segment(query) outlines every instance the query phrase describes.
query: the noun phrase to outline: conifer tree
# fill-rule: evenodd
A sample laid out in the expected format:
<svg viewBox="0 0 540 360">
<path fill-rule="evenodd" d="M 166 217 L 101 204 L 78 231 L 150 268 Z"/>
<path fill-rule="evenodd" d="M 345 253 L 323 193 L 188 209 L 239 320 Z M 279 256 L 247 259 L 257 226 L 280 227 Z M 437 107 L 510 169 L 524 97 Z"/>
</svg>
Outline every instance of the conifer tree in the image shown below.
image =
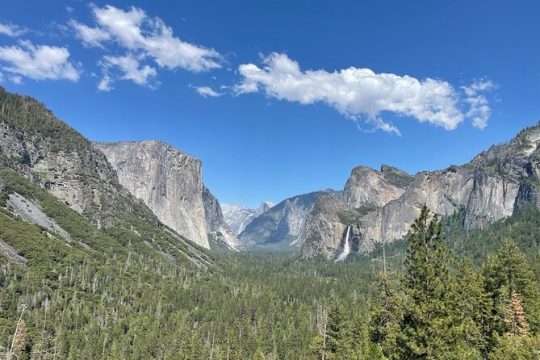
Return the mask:
<svg viewBox="0 0 540 360">
<path fill-rule="evenodd" d="M 460 357 L 470 359 L 487 355 L 487 340 L 489 328 L 487 325 L 490 319 L 491 304 L 491 300 L 484 290 L 484 284 L 483 277 L 475 271 L 469 258 L 465 258 L 460 261 L 456 268 L 451 282 L 453 286 L 449 291 L 449 295 L 451 298 L 451 307 L 453 321 L 452 326 L 449 330 L 449 338 L 453 343 L 452 347 L 455 354 L 461 353 Z"/>
<path fill-rule="evenodd" d="M 490 295 L 493 301 L 492 317 L 491 321 L 492 325 L 492 331 L 500 335 L 506 333 L 506 325 L 505 320 L 507 316 L 508 309 L 507 305 L 511 302 L 512 294 L 516 292 L 526 315 L 530 330 L 533 334 L 537 334 L 540 329 L 540 295 L 537 283 L 533 272 L 531 266 L 526 257 L 515 243 L 510 240 L 506 240 L 495 254 L 488 257 L 485 262 L 483 272 L 484 272 L 486 292 Z"/>
<path fill-rule="evenodd" d="M 428 208 L 424 205 L 419 216 L 412 225 L 407 238 L 409 243 L 409 247 L 404 265 L 404 274 L 401 282 L 399 298 L 394 297 L 393 301 L 397 306 L 392 315 L 396 320 L 388 327 L 388 331 L 381 340 L 385 355 L 391 359 L 433 359 L 442 358 L 443 354 L 448 353 L 451 346 L 452 340 L 447 337 L 453 322 L 451 307 L 449 265 L 450 255 L 442 240 L 441 230 L 442 226 L 437 215 L 432 215 Z"/>
<path fill-rule="evenodd" d="M 507 313 L 505 320 L 506 328 L 506 333 L 512 336 L 527 336 L 529 332 L 529 328 L 520 298 L 519 294 L 513 289 L 508 306 Z"/>
<path fill-rule="evenodd" d="M 328 319 L 326 327 L 326 337 L 327 335 L 326 344 L 326 359 L 330 360 L 339 358 L 337 354 L 338 354 L 340 349 L 343 345 L 343 340 L 345 336 L 344 317 L 343 310 L 342 306 L 337 298 L 333 296 L 332 302 L 328 314 Z"/>
</svg>

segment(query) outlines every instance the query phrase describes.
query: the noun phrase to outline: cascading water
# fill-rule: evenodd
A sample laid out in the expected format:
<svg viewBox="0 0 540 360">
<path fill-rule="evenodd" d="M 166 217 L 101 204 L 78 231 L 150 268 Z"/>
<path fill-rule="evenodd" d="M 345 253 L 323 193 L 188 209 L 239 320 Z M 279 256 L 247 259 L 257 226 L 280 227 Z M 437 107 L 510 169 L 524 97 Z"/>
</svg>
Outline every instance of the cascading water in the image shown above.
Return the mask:
<svg viewBox="0 0 540 360">
<path fill-rule="evenodd" d="M 350 224 L 347 228 L 344 245 L 342 251 L 336 259 L 336 262 L 345 260 L 349 254 L 351 250 L 350 241 L 349 242 L 350 232 L 352 227 Z"/>
</svg>

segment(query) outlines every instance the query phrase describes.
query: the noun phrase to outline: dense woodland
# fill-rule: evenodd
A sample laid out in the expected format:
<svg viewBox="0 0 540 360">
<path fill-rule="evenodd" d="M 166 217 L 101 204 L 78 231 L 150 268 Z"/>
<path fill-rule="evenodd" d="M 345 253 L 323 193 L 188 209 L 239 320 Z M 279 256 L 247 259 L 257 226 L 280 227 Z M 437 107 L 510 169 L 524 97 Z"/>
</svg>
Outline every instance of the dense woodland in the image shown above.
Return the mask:
<svg viewBox="0 0 540 360">
<path fill-rule="evenodd" d="M 95 232 L 71 210 L 40 190 L 15 177 L 3 175 L 0 220 L 0 238 L 18 250 L 28 261 L 27 266 L 19 266 L 0 255 L 0 345 L 19 359 L 332 359 L 538 359 L 540 355 L 540 213 L 535 209 L 526 209 L 510 218 L 493 224 L 482 230 L 464 231 L 462 214 L 439 220 L 425 208 L 404 240 L 378 247 L 371 254 L 351 256 L 346 262 L 336 263 L 320 258 L 305 259 L 285 254 L 232 254 L 212 255 L 214 265 L 208 269 L 198 269 L 188 265 L 168 264 L 144 252 L 144 246 L 133 252 L 124 249 L 137 246 L 136 239 L 125 240 L 125 233 L 113 229 L 108 232 Z M 41 203 L 42 207 L 76 238 L 89 245 L 70 244 L 12 216 L 5 206 L 6 194 L 14 190 Z"/>
</svg>

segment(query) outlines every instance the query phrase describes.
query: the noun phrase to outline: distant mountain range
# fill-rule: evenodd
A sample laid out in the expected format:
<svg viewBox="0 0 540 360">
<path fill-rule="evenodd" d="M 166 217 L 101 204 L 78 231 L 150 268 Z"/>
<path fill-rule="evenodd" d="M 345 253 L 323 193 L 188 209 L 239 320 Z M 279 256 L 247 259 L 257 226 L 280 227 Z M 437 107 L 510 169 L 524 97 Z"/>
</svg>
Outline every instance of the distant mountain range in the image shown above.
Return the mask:
<svg viewBox="0 0 540 360">
<path fill-rule="evenodd" d="M 342 253 L 347 232 L 351 253 L 371 251 L 376 243 L 389 242 L 402 238 L 424 203 L 435 213 L 446 216 L 462 210 L 465 214 L 463 227 L 472 229 L 511 215 L 528 204 L 540 208 L 540 124 L 523 130 L 508 143 L 493 146 L 464 165 L 412 175 L 385 164 L 379 171 L 361 166 L 354 168 L 342 191 L 325 190 L 294 196 L 277 204 L 263 203 L 257 210 L 235 205 L 221 205 L 204 184 L 201 161 L 160 141 L 93 143 L 58 119 L 40 103 L 32 98 L 11 94 L 0 88 L 0 159 L 2 168 L 39 187 L 94 225 L 97 232 L 120 228 L 125 232 L 154 234 L 144 241 L 164 258 L 184 256 L 200 266 L 208 266 L 207 254 L 200 247 L 208 249 L 290 251 L 309 256 L 320 254 L 332 260 Z M 12 213 L 31 222 L 40 224 L 68 241 L 71 235 L 46 214 L 40 215 L 40 203 L 5 189 Z M 36 211 L 26 212 L 21 204 L 26 201 Z M 167 245 L 155 245 L 156 236 L 162 237 Z M 10 188 L 4 179 L 3 189 Z M 182 249 L 172 250 L 181 243 Z"/>
<path fill-rule="evenodd" d="M 225 204 L 222 205 L 222 209 L 225 220 L 236 236 L 240 235 L 244 230 L 246 226 L 250 223 L 257 217 L 262 214 L 273 206 L 275 204 L 268 202 L 263 202 L 259 207 L 255 209 L 239 205 Z"/>
</svg>

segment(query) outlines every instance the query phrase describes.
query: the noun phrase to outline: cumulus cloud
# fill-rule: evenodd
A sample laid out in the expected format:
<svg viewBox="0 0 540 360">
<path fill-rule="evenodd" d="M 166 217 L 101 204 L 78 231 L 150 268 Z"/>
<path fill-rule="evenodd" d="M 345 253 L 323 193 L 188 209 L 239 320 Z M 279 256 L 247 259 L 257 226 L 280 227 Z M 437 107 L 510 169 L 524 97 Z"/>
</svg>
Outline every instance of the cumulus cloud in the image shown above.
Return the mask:
<svg viewBox="0 0 540 360">
<path fill-rule="evenodd" d="M 204 97 L 218 97 L 224 95 L 208 86 L 200 86 L 198 87 L 193 87 L 198 94 Z"/>
<path fill-rule="evenodd" d="M 77 81 L 80 76 L 79 72 L 69 60 L 70 53 L 66 48 L 53 46 L 41 45 L 35 45 L 28 41 L 20 41 L 19 45 L 11 46 L 0 46 L 0 68 L 6 73 L 10 75 L 10 79 L 16 83 L 20 83 L 21 77 L 25 77 L 36 80 L 44 80 L 49 79 L 53 80 L 64 79 L 72 81 Z"/>
<path fill-rule="evenodd" d="M 0 23 L 0 34 L 2 34 L 11 37 L 17 37 L 26 33 L 27 29 L 16 25 L 3 23 Z"/>
<path fill-rule="evenodd" d="M 240 83 L 233 88 L 237 94 L 263 92 L 267 95 L 278 99 L 305 104 L 324 103 L 334 108 L 346 116 L 355 120 L 363 120 L 382 130 L 399 134 L 397 127 L 382 119 L 381 113 L 388 112 L 440 126 L 448 130 L 452 130 L 467 117 L 474 114 L 464 114 L 461 108 L 462 97 L 449 82 L 430 78 L 418 79 L 410 76 L 387 73 L 376 73 L 370 69 L 352 67 L 332 72 L 321 70 L 302 70 L 297 62 L 282 53 L 273 53 L 264 58 L 261 66 L 249 63 L 240 65 L 238 71 L 242 78 Z"/>
<path fill-rule="evenodd" d="M 469 105 L 469 109 L 465 115 L 473 120 L 473 126 L 483 130 L 487 125 L 488 120 L 491 114 L 491 108 L 485 93 L 494 89 L 495 85 L 489 80 L 485 79 L 473 82 L 470 86 L 461 86 L 466 96 L 464 101 Z"/>
<path fill-rule="evenodd" d="M 98 84 L 98 89 L 102 91 L 109 91 L 113 89 L 112 84 L 114 80 L 109 74 L 112 69 L 118 69 L 120 72 L 119 78 L 122 80 L 130 80 L 139 85 L 143 85 L 153 87 L 158 83 L 152 79 L 157 75 L 156 69 L 148 65 L 141 65 L 138 59 L 132 55 L 127 55 L 125 56 L 105 56 L 100 63 L 100 64 L 103 69 L 104 75 Z"/>
<path fill-rule="evenodd" d="M 159 18 L 150 17 L 140 8 L 132 7 L 127 11 L 108 5 L 102 8 L 93 6 L 92 10 L 95 21 L 95 26 L 89 26 L 72 20 L 70 24 L 84 45 L 92 47 L 104 47 L 109 44 L 115 44 L 127 53 L 131 54 L 141 61 L 153 61 L 158 67 L 172 70 L 177 69 L 182 69 L 194 72 L 206 71 L 220 67 L 223 59 L 221 55 L 213 49 L 190 43 L 182 40 L 174 35 L 172 28 L 168 26 Z M 143 66 L 150 75 L 152 67 Z M 109 73 L 108 78 L 112 79 L 113 75 Z M 130 79 L 136 82 L 137 77 Z"/>
<path fill-rule="evenodd" d="M 70 20 L 70 24 L 76 32 L 77 37 L 81 40 L 85 46 L 96 47 L 102 47 L 101 43 L 111 39 L 111 35 L 107 32 L 102 29 L 94 27 L 90 27 L 84 24 L 78 22 L 74 20 Z"/>
</svg>

